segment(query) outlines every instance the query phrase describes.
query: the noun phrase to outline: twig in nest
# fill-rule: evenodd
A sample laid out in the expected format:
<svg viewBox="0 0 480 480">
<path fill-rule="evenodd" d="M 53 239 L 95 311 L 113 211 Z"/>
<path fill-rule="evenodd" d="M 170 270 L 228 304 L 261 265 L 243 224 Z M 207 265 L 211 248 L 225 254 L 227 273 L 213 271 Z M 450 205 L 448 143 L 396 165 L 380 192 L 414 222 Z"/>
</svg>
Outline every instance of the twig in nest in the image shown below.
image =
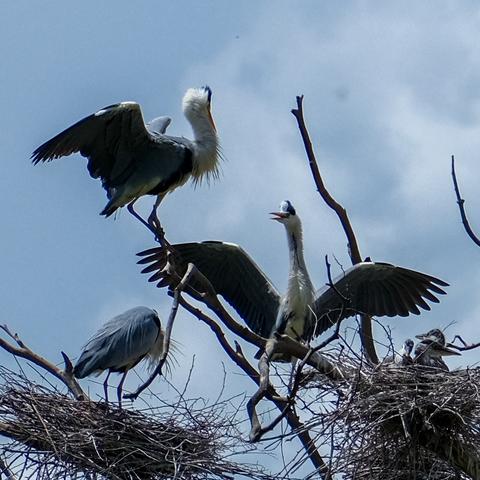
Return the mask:
<svg viewBox="0 0 480 480">
<path fill-rule="evenodd" d="M 236 475 L 260 479 L 271 478 L 260 470 L 229 461 L 228 457 L 234 453 L 242 453 L 237 449 L 243 445 L 237 426 L 236 412 L 230 412 L 229 401 L 219 402 L 211 407 L 199 407 L 197 400 L 191 401 L 180 399 L 177 404 L 138 412 L 111 408 L 103 403 L 73 400 L 55 390 L 31 383 L 26 378 L 0 367 L 0 432 L 10 443 L 3 442 L 4 452 L 15 451 L 15 458 L 8 457 L 9 469 L 16 466 L 20 472 L 24 467 L 28 471 L 37 470 L 37 478 L 83 478 L 96 477 L 116 479 L 151 480 L 162 478 L 188 478 L 192 480 L 219 479 L 232 479 Z M 39 475 L 44 470 L 48 477 Z"/>
</svg>

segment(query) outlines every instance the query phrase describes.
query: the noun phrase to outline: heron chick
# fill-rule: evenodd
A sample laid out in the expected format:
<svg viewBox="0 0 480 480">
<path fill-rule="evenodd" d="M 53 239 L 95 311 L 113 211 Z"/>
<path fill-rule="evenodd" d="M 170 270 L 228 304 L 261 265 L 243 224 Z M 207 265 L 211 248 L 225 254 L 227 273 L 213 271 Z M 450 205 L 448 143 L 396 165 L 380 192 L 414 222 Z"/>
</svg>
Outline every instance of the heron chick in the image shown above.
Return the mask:
<svg viewBox="0 0 480 480">
<path fill-rule="evenodd" d="M 414 357 L 414 363 L 425 366 L 432 367 L 445 371 L 449 371 L 449 369 L 442 357 L 447 356 L 461 355 L 462 354 L 453 349 L 446 346 L 446 341 L 445 336 L 441 330 L 437 328 L 428 331 L 428 333 L 416 335 L 416 338 L 421 340 L 415 348 Z"/>
<path fill-rule="evenodd" d="M 254 332 L 265 338 L 271 337 L 275 332 L 284 333 L 303 342 L 308 342 L 342 319 L 360 313 L 379 316 L 406 316 L 420 313 L 419 308 L 431 310 L 426 300 L 437 303 L 438 299 L 434 294 L 446 294 L 441 287 L 449 285 L 438 278 L 391 264 L 370 261 L 357 264 L 346 270 L 329 285 L 315 291 L 304 260 L 302 225 L 299 217 L 291 202 L 286 200 L 281 203 L 279 211 L 272 213 L 273 219 L 284 225 L 287 236 L 290 268 L 286 295 L 281 296 L 266 275 L 247 253 L 238 245 L 216 241 L 172 245 L 177 256 L 177 267 L 192 262 L 210 282 L 217 294 L 222 295 Z M 164 286 L 162 270 L 167 260 L 165 249 L 156 247 L 137 254 L 143 257 L 138 263 L 149 265 L 141 271 L 147 273 L 154 272 L 149 281 L 158 282 L 157 286 Z"/>
<path fill-rule="evenodd" d="M 404 342 L 400 351 L 393 354 L 395 355 L 390 355 L 385 358 L 382 363 L 391 366 L 391 365 L 404 366 L 413 365 L 413 359 L 411 355 L 414 347 L 414 343 L 412 339 L 407 338 Z"/>
<path fill-rule="evenodd" d="M 108 374 L 103 384 L 106 402 L 108 403 L 108 381 L 110 374 L 114 372 L 123 374 L 117 388 L 117 394 L 119 405 L 121 406 L 122 391 L 127 372 L 144 359 L 149 360 L 151 368 L 155 366 L 163 352 L 164 331 L 162 329 L 160 319 L 156 311 L 147 307 L 139 306 L 128 310 L 121 314 L 114 317 L 105 323 L 84 346 L 81 354 L 73 369 L 74 376 L 81 379 L 93 374 L 100 375 L 103 371 L 108 370 Z"/>
<path fill-rule="evenodd" d="M 123 102 L 106 107 L 83 119 L 46 142 L 35 150 L 32 155 L 32 162 L 36 164 L 49 161 L 78 152 L 89 160 L 87 166 L 91 178 L 100 178 L 109 200 L 100 214 L 109 217 L 118 209 L 128 204 L 128 210 L 140 220 L 145 223 L 133 209 L 133 205 L 138 198 L 145 195 L 156 195 L 157 199 L 148 220 L 148 225 L 159 226 L 156 209 L 166 194 L 183 185 L 191 176 L 195 184 L 205 179 L 217 178 L 219 173 L 220 148 L 215 125 L 211 113 L 212 90 L 208 87 L 188 89 L 183 98 L 183 111 L 192 128 L 194 136 L 194 140 L 166 135 L 165 130 L 170 122 L 169 117 L 160 117 L 145 126 L 140 105 L 134 102 Z"/>
</svg>

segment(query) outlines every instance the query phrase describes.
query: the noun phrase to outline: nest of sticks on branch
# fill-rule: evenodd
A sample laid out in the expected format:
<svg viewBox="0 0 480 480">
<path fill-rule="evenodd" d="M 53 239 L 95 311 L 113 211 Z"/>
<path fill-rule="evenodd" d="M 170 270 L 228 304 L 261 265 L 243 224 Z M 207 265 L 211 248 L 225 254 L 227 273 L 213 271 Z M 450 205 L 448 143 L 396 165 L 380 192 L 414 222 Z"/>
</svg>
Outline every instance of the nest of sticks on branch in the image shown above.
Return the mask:
<svg viewBox="0 0 480 480">
<path fill-rule="evenodd" d="M 323 410 L 311 420 L 311 428 L 317 432 L 318 437 L 328 438 L 323 447 L 330 447 L 332 472 L 340 473 L 344 479 L 414 480 L 480 479 L 480 368 L 448 372 L 418 365 L 406 366 L 381 365 L 374 368 L 358 359 L 342 355 L 340 359 L 349 379 L 339 385 L 315 376 L 306 386 L 314 398 L 312 406 L 322 398 Z M 331 398 L 331 408 L 326 409 L 325 398 Z"/>
<path fill-rule="evenodd" d="M 4 368 L 0 368 L 0 434 L 9 440 L 1 445 L 3 454 L 0 460 L 0 471 L 8 472 L 16 478 L 97 478 L 120 479 L 229 479 L 240 473 L 248 478 L 266 478 L 257 467 L 242 465 L 226 460 L 241 443 L 235 422 L 225 411 L 225 404 L 217 404 L 212 407 L 205 407 L 202 402 L 190 402 L 180 401 L 176 406 L 151 407 L 138 411 L 122 409 L 100 402 L 74 400 L 51 387 L 45 387 L 34 383 Z"/>
</svg>

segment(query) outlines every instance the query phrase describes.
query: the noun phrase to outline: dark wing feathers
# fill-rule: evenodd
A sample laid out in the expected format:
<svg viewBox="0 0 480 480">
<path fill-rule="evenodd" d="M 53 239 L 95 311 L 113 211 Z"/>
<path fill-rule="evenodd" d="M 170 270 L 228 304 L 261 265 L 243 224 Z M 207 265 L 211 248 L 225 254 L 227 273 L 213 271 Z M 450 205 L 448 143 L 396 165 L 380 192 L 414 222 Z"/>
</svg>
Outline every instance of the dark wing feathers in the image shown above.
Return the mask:
<svg viewBox="0 0 480 480">
<path fill-rule="evenodd" d="M 385 263 L 362 262 L 352 267 L 333 281 L 338 294 L 332 287 L 326 286 L 316 292 L 313 308 L 317 321 L 314 335 L 319 335 L 333 324 L 339 317 L 344 318 L 360 313 L 378 316 L 404 316 L 420 313 L 419 307 L 425 310 L 431 310 L 425 299 L 438 304 L 438 298 L 433 294 L 443 294 L 447 293 L 441 288 L 449 284 L 435 277 L 401 267 Z M 338 293 L 342 295 L 347 300 L 342 300 Z"/>
<path fill-rule="evenodd" d="M 189 243 L 173 245 L 173 249 L 178 255 L 180 260 L 185 263 L 193 263 L 211 283 L 216 293 L 224 297 L 227 302 L 234 308 L 250 329 L 261 336 L 268 337 L 275 322 L 281 298 L 272 283 L 244 250 L 237 245 L 220 242 L 209 241 L 200 243 Z M 155 272 L 148 281 L 156 282 L 162 278 L 160 271 L 165 264 L 165 254 L 161 248 L 153 248 L 137 254 L 143 257 L 138 263 L 148 266 L 143 269 L 141 273 L 150 273 Z M 164 286 L 161 282 L 157 286 Z"/>
<path fill-rule="evenodd" d="M 83 156 L 88 158 L 88 171 L 93 178 L 101 178 L 105 189 L 116 187 L 133 172 L 136 152 L 140 150 L 143 145 L 155 145 L 155 139 L 146 128 L 140 107 L 136 102 L 124 102 L 106 107 L 76 123 L 40 146 L 32 153 L 32 162 L 36 164 L 78 152 Z"/>
</svg>

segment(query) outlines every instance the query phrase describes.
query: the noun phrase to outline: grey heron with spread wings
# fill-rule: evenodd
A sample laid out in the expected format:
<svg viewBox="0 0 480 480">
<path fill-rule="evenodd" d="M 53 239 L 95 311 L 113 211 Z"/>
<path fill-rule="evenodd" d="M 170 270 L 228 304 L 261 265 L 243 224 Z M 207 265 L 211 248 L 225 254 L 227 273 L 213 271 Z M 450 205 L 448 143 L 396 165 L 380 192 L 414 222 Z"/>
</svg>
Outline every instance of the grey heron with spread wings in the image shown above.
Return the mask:
<svg viewBox="0 0 480 480">
<path fill-rule="evenodd" d="M 287 292 L 282 297 L 270 280 L 245 251 L 238 245 L 217 241 L 177 244 L 173 245 L 174 252 L 178 257 L 177 262 L 193 263 L 211 283 L 217 294 L 221 295 L 234 308 L 250 329 L 262 337 L 269 338 L 274 332 L 285 333 L 300 341 L 308 341 L 322 333 L 339 320 L 360 313 L 378 316 L 406 316 L 420 313 L 419 308 L 431 310 L 426 300 L 438 303 L 438 298 L 433 294 L 446 294 L 442 288 L 449 284 L 432 276 L 386 263 L 374 262 L 362 262 L 348 269 L 333 281 L 334 288 L 328 285 L 316 291 L 310 279 L 304 258 L 301 221 L 290 201 L 283 201 L 278 212 L 272 213 L 274 219 L 284 225 L 287 235 L 290 265 Z M 155 272 L 148 280 L 164 286 L 162 270 L 166 263 L 166 249 L 156 247 L 137 254 L 144 257 L 137 263 L 149 265 L 141 271 L 147 273 Z"/>
<path fill-rule="evenodd" d="M 219 143 L 214 122 L 211 113 L 211 103 L 212 91 L 208 86 L 202 88 L 189 88 L 183 98 L 183 111 L 192 128 L 194 136 L 194 140 L 166 135 L 165 130 L 170 122 L 169 117 L 160 117 L 145 125 L 140 105 L 134 102 L 123 102 L 106 107 L 83 119 L 38 147 L 32 154 L 32 162 L 36 164 L 49 161 L 78 152 L 88 159 L 87 169 L 92 178 L 100 178 L 109 200 L 101 214 L 107 217 L 113 214 L 117 209 L 127 205 L 130 212 L 142 221 L 133 208 L 135 201 L 143 195 L 156 195 L 157 199 L 147 223 L 151 225 L 159 224 L 156 211 L 161 201 L 167 193 L 184 184 L 191 176 L 195 184 L 203 179 L 218 178 Z"/>
</svg>

